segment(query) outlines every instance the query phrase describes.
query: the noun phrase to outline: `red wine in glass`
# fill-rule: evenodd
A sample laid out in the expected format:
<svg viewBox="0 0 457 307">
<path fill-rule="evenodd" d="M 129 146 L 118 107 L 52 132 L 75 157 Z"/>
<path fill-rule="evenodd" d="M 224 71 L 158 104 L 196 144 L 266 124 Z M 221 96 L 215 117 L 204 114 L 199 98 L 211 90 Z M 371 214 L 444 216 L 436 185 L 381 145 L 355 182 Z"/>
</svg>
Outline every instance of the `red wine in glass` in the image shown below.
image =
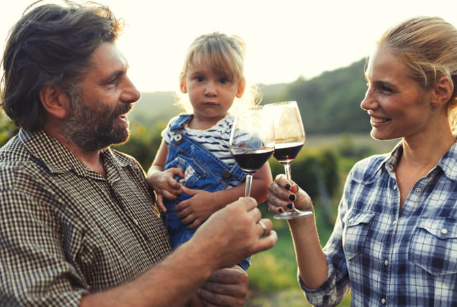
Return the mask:
<svg viewBox="0 0 457 307">
<path fill-rule="evenodd" d="M 234 158 L 244 172 L 248 174 L 253 174 L 259 170 L 268 160 L 272 155 L 274 151 L 272 148 L 267 150 L 259 150 L 251 152 L 242 151 L 238 152 L 234 150 L 231 151 Z"/>
<path fill-rule="evenodd" d="M 296 157 L 300 151 L 303 146 L 303 142 L 293 142 L 289 143 L 285 143 L 277 144 L 275 147 L 274 156 L 278 162 L 283 163 L 291 163 Z"/>
<path fill-rule="evenodd" d="M 250 196 L 252 181 L 252 176 L 266 163 L 273 153 L 275 144 L 274 127 L 272 119 L 262 106 L 257 106 L 244 109 L 237 113 L 233 124 L 229 144 L 229 148 L 234 158 L 241 168 L 246 174 L 245 194 L 246 198 Z"/>
<path fill-rule="evenodd" d="M 290 165 L 294 160 L 303 146 L 305 141 L 305 133 L 297 103 L 294 101 L 287 101 L 283 102 L 273 103 L 265 105 L 265 108 L 273 118 L 275 129 L 275 149 L 274 156 L 284 167 L 286 178 L 291 181 Z M 294 208 L 274 216 L 275 219 L 291 219 L 308 216 L 313 214 L 312 211 L 301 211 Z"/>
</svg>

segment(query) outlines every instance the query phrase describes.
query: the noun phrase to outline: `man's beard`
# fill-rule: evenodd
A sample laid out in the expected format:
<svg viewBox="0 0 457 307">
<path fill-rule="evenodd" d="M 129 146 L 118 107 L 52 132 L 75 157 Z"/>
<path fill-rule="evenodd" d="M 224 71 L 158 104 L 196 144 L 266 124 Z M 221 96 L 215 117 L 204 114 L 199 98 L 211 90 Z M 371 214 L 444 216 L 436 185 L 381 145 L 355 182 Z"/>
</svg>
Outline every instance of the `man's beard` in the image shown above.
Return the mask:
<svg viewBox="0 0 457 307">
<path fill-rule="evenodd" d="M 114 127 L 114 121 L 122 114 L 126 114 L 131 108 L 130 104 L 125 103 L 113 110 L 106 108 L 102 110 L 88 107 L 84 105 L 81 96 L 81 92 L 71 96 L 71 112 L 65 120 L 62 128 L 62 132 L 67 139 L 74 144 L 85 151 L 95 151 L 104 149 L 113 144 L 121 144 L 126 142 L 130 136 L 130 132 L 128 128 L 128 122 L 123 126 Z"/>
</svg>

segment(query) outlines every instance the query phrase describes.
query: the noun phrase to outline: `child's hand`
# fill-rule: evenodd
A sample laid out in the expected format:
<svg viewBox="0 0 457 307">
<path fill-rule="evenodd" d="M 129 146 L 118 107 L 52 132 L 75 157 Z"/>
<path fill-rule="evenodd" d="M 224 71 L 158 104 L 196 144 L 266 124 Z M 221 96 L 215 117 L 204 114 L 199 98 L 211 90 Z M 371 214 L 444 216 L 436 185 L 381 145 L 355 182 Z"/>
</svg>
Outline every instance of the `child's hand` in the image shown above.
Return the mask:
<svg viewBox="0 0 457 307">
<path fill-rule="evenodd" d="M 174 179 L 175 176 L 184 177 L 183 170 L 179 168 L 171 168 L 164 171 L 156 171 L 151 174 L 148 178 L 148 183 L 154 190 L 157 194 L 157 203 L 160 209 L 165 212 L 166 209 L 163 203 L 163 198 L 173 200 L 182 194 L 181 184 Z"/>
<path fill-rule="evenodd" d="M 207 218 L 217 210 L 215 204 L 214 193 L 209 192 L 202 190 L 195 190 L 184 187 L 182 187 L 182 192 L 183 192 L 190 196 L 190 198 L 186 200 L 181 202 L 175 207 L 175 211 L 178 212 L 177 216 L 183 224 L 187 225 L 187 228 L 192 229 L 196 228 L 202 224 Z"/>
</svg>

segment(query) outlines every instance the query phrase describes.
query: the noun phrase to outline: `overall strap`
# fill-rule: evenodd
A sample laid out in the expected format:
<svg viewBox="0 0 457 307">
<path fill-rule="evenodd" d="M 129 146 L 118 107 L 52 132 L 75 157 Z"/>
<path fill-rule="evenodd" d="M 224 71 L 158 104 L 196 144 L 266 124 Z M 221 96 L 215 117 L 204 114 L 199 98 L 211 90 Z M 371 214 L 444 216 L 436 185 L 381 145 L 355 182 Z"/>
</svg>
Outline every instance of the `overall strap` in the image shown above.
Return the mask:
<svg viewBox="0 0 457 307">
<path fill-rule="evenodd" d="M 193 115 L 189 114 L 180 114 L 178 118 L 172 123 L 170 125 L 170 131 L 174 133 L 173 138 L 179 145 L 182 141 L 182 135 L 184 131 L 185 127 L 185 126 L 193 117 Z"/>
<path fill-rule="evenodd" d="M 179 130 L 183 130 L 185 127 L 186 123 L 190 121 L 193 117 L 193 115 L 189 114 L 180 114 L 172 124 L 171 122 L 170 129 L 172 131 Z"/>
<path fill-rule="evenodd" d="M 184 155 L 189 156 L 191 146 L 197 146 L 201 151 L 205 153 L 205 158 L 197 157 L 193 157 L 194 159 L 199 160 L 203 165 L 210 162 L 215 168 L 216 164 L 221 171 L 218 175 L 219 178 L 223 178 L 226 180 L 232 177 L 239 181 L 243 181 L 246 176 L 237 163 L 230 167 L 218 157 L 211 152 L 206 148 L 194 140 L 188 137 L 186 137 L 185 126 L 194 116 L 190 114 L 180 114 L 173 123 L 170 124 L 170 130 L 173 135 L 173 140 L 169 146 L 171 146 L 168 153 L 170 156 L 174 156 L 175 149 Z M 167 161 L 170 159 L 167 156 Z"/>
</svg>

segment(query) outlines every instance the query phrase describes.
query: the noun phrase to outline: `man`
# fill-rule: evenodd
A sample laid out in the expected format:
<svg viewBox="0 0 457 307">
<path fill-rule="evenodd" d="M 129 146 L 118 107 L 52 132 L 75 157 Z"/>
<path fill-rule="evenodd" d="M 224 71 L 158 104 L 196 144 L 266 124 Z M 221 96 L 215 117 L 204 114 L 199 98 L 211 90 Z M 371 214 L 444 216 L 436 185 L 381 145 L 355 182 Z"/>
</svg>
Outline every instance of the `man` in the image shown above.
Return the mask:
<svg viewBox="0 0 457 307">
<path fill-rule="evenodd" d="M 21 130 L 0 151 L 0 306 L 184 306 L 188 298 L 197 291 L 206 306 L 243 306 L 247 290 L 247 275 L 234 264 L 250 255 L 274 246 L 277 238 L 270 221 L 262 219 L 253 199 L 243 198 L 213 215 L 189 241 L 171 254 L 168 236 L 159 216 L 152 192 L 146 183 L 144 172 L 134 159 L 109 148 L 111 144 L 121 143 L 129 139 L 127 114 L 141 96 L 127 76 L 128 63 L 114 44 L 123 26 L 106 7 L 96 4 L 83 6 L 67 1 L 65 6 L 53 4 L 34 4 L 12 29 L 3 57 L 2 99 L 0 105 Z"/>
</svg>

